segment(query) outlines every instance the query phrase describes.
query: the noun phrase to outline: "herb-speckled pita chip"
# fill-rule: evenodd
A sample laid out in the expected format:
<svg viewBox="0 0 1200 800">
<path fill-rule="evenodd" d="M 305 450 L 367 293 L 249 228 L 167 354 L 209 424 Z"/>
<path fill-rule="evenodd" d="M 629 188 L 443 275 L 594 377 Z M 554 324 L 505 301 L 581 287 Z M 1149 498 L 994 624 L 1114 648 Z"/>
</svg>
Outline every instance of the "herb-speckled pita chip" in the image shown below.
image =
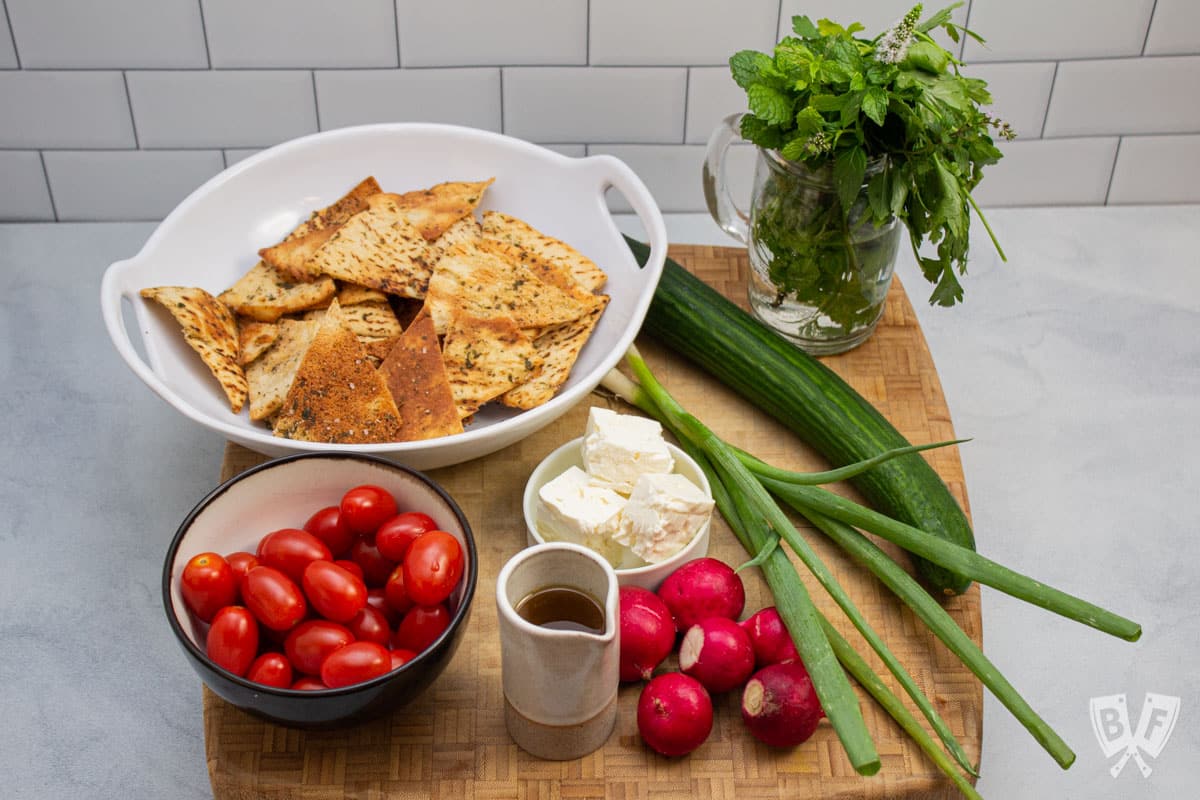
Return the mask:
<svg viewBox="0 0 1200 800">
<path fill-rule="evenodd" d="M 422 440 L 463 432 L 463 424 L 451 390 L 438 340 L 430 317 L 426 314 L 420 314 L 393 346 L 379 368 L 400 411 L 403 422 L 402 441 Z"/>
<path fill-rule="evenodd" d="M 524 262 L 534 260 L 543 262 L 547 269 L 566 272 L 572 276 L 577 284 L 589 292 L 599 290 L 607 280 L 605 273 L 592 261 L 567 244 L 541 232 L 519 219 L 494 211 L 488 211 L 483 214 L 483 238 L 496 241 L 512 252 L 513 256 Z"/>
<path fill-rule="evenodd" d="M 314 321 L 285 318 L 278 323 L 278 337 L 270 348 L 246 367 L 246 374 L 249 386 L 250 418 L 256 421 L 267 420 L 281 408 L 301 362 L 317 331 L 318 323 Z"/>
<path fill-rule="evenodd" d="M 366 209 L 368 198 L 383 191 L 373 177 L 367 177 L 346 195 L 330 206 L 313 212 L 308 219 L 294 230 L 279 244 L 259 251 L 260 258 L 293 280 L 300 281 L 311 280 L 320 274 L 310 272 L 306 265 L 309 260 L 332 235 L 335 230 L 354 215 Z"/>
<path fill-rule="evenodd" d="M 572 368 L 580 352 L 590 337 L 610 299 L 607 295 L 596 295 L 593 308 L 578 319 L 545 329 L 533 342 L 535 351 L 541 360 L 541 364 L 527 381 L 505 393 L 500 399 L 504 405 L 521 409 L 532 409 L 550 400 L 568 379 Z"/>
<path fill-rule="evenodd" d="M 494 177 L 480 182 L 445 182 L 427 189 L 408 192 L 394 196 L 398 205 L 403 211 L 406 219 L 417 228 L 427 240 L 432 241 L 437 239 L 456 222 L 466 216 L 473 214 L 487 188 L 493 183 Z"/>
<path fill-rule="evenodd" d="M 260 261 L 231 287 L 217 297 L 238 314 L 263 322 L 274 322 L 283 315 L 325 305 L 336 295 L 336 285 L 330 277 L 319 278 L 311 282 L 293 282 L 264 261 Z"/>
<path fill-rule="evenodd" d="M 319 324 L 317 332 L 302 361 L 274 424 L 274 433 L 285 438 L 328 443 L 368 443 L 397 441 L 402 428 L 400 414 L 382 377 L 369 360 L 363 346 L 352 332 L 343 326 L 340 306 L 335 301 Z"/>
<path fill-rule="evenodd" d="M 477 244 L 483 242 L 481 224 L 472 216 L 466 216 L 454 223 L 440 236 L 430 244 L 426 262 L 432 269 L 436 269 L 437 264 L 443 256 L 457 245 L 467 243 L 473 243 Z"/>
<path fill-rule="evenodd" d="M 448 381 L 460 418 L 469 417 L 486 403 L 527 380 L 541 363 L 528 335 L 511 319 L 502 317 L 478 318 L 465 313 L 458 313 L 451 317 L 443 345 L 443 356 Z"/>
<path fill-rule="evenodd" d="M 350 283 L 343 283 L 338 288 L 337 298 L 340 306 L 344 307 L 364 303 L 370 303 L 387 302 L 388 298 L 387 294 L 379 290 Z"/>
<path fill-rule="evenodd" d="M 237 324 L 239 347 L 239 362 L 244 366 L 254 361 L 257 357 L 270 348 L 279 336 L 279 324 L 271 322 L 260 322 L 242 317 L 237 317 Z"/>
<path fill-rule="evenodd" d="M 182 328 L 186 342 L 200 357 L 219 382 L 234 413 L 240 413 L 246 401 L 248 390 L 246 378 L 239 360 L 239 344 L 236 320 L 228 307 L 204 289 L 192 287 L 164 286 L 143 289 L 140 294 L 145 298 L 156 301 L 168 310 Z"/>
<path fill-rule="evenodd" d="M 308 262 L 308 268 L 315 273 L 329 275 L 337 279 L 405 297 L 420 298 L 424 296 L 431 272 L 425 261 L 429 244 L 418 230 L 406 220 L 396 203 L 394 195 L 378 194 L 369 199 L 367 209 L 355 215 L 337 229 Z"/>
</svg>

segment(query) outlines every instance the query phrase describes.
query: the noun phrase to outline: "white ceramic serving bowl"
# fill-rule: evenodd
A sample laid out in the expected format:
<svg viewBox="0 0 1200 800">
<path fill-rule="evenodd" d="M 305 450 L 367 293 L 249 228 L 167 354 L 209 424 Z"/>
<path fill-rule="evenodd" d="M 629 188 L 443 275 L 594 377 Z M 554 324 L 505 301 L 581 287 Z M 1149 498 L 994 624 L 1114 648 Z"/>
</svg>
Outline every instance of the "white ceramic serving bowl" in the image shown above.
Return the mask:
<svg viewBox="0 0 1200 800">
<path fill-rule="evenodd" d="M 573 466 L 583 468 L 582 447 L 583 437 L 578 437 L 558 447 L 542 460 L 530 475 L 523 494 L 523 512 L 526 525 L 526 538 L 529 545 L 540 544 L 547 541 L 537 529 L 538 493 L 543 486 Z M 665 578 L 687 561 L 706 556 L 709 544 L 711 523 L 706 523 L 678 553 L 658 563 L 629 567 L 617 566 L 616 571 L 620 585 L 638 586 L 655 592 Z M 667 445 L 675 461 L 674 472 L 685 476 L 698 486 L 708 498 L 712 497 L 711 486 L 699 465 L 676 445 L 668 442 Z"/>
<path fill-rule="evenodd" d="M 136 256 L 110 265 L 102 281 L 101 304 L 107 330 L 121 357 L 146 385 L 186 417 L 248 448 L 271 456 L 328 451 L 378 454 L 418 469 L 430 469 L 480 457 L 522 439 L 558 417 L 595 388 L 607 371 L 619 362 L 641 326 L 663 268 L 668 243 L 661 213 L 645 185 L 625 163 L 608 155 L 574 159 L 521 140 L 486 131 L 447 125 L 407 123 L 360 126 L 318 133 L 272 147 L 233 165 L 197 189 L 166 217 Z M 198 286 L 218 295 L 258 262 L 257 250 L 278 242 L 313 210 L 335 201 L 367 175 L 374 175 L 385 191 L 403 192 L 447 181 L 495 178 L 479 208 L 511 214 L 575 247 L 606 271 L 611 302 L 575 365 L 569 381 L 552 400 L 528 412 L 485 408 L 465 433 L 419 442 L 350 445 L 301 442 L 274 437 L 265 426 L 250 421 L 247 410 L 234 416 L 216 380 L 187 344 L 169 313 L 139 296 L 141 288 L 163 285 Z M 608 211 L 605 193 L 611 186 L 623 194 L 639 217 L 652 250 L 646 266 L 639 267 Z"/>
</svg>

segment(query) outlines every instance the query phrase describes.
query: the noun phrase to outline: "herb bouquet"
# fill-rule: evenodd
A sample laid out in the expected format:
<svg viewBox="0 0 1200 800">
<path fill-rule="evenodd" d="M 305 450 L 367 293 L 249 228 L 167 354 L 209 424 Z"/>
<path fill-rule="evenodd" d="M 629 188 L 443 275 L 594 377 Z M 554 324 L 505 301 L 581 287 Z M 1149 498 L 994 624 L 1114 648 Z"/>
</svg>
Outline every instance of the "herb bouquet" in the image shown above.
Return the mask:
<svg viewBox="0 0 1200 800">
<path fill-rule="evenodd" d="M 755 312 L 803 347 L 817 353 L 848 349 L 868 337 L 882 312 L 903 224 L 925 277 L 935 285 L 930 302 L 949 307 L 963 298 L 958 275 L 966 273 L 970 212 L 974 208 L 999 251 L 999 245 L 970 194 L 982 177 L 982 168 L 1001 159 L 991 134 L 1012 139 L 1012 128 L 979 109 L 992 101 L 984 81 L 959 74 L 960 62 L 929 35 L 941 27 L 954 42 L 964 35 L 980 38 L 951 21 L 952 5 L 921 22 L 919 4 L 893 27 L 872 39 L 859 38 L 860 23 L 845 27 L 825 19 L 815 24 L 805 16 L 793 17 L 794 34 L 777 43 L 773 55 L 746 49 L 729 59 L 733 78 L 747 93 L 749 113 L 740 116 L 739 134 L 761 148 L 747 235 L 756 275 L 750 293 Z"/>
</svg>

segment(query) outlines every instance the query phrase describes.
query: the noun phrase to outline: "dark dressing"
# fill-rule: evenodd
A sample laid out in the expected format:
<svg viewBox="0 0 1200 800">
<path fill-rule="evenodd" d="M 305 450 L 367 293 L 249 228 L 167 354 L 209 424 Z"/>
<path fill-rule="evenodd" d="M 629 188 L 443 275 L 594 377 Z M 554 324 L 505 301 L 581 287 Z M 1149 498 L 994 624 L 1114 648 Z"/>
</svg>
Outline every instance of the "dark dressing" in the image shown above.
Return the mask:
<svg viewBox="0 0 1200 800">
<path fill-rule="evenodd" d="M 550 629 L 602 634 L 605 628 L 604 611 L 600 603 L 587 593 L 573 587 L 559 585 L 541 588 L 528 595 L 516 604 L 515 610 L 518 615 L 536 625 Z"/>
</svg>

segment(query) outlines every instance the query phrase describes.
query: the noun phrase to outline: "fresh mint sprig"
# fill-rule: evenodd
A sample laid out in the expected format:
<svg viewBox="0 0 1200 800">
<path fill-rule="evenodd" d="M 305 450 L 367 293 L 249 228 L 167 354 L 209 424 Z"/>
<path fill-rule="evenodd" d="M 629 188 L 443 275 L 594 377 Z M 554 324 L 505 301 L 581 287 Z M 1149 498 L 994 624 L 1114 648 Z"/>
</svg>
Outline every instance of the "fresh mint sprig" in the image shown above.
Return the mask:
<svg viewBox="0 0 1200 800">
<path fill-rule="evenodd" d="M 848 213 L 863 184 L 869 162 L 885 156 L 889 166 L 868 179 L 870 219 L 878 225 L 895 216 L 904 223 L 923 274 L 935 286 L 929 302 L 948 307 L 963 299 L 963 289 L 957 277 L 966 274 L 971 210 L 975 210 L 1002 259 L 1005 255 L 970 193 L 983 178 L 983 168 L 1000 160 L 1001 154 L 992 139 L 992 131 L 1005 140 L 1015 137 L 1011 128 L 980 109 L 992 101 L 985 81 L 960 74 L 960 62 L 929 34 L 940 27 L 955 43 L 964 35 L 983 41 L 979 36 L 951 21 L 955 4 L 920 22 L 922 5 L 915 6 L 897 24 L 870 40 L 856 35 L 864 28 L 857 22 L 845 27 L 824 18 L 815 24 L 806 16 L 793 17 L 793 33 L 777 44 L 772 55 L 750 50 L 738 51 L 729 61 L 734 81 L 746 91 L 749 111 L 741 121 L 741 134 L 747 140 L 815 170 L 830 166 L 843 213 Z M 788 265 L 779 265 L 781 287 L 811 284 L 812 265 L 795 266 L 811 275 L 787 275 Z M 788 227 L 776 219 L 768 224 L 777 230 Z"/>
</svg>

